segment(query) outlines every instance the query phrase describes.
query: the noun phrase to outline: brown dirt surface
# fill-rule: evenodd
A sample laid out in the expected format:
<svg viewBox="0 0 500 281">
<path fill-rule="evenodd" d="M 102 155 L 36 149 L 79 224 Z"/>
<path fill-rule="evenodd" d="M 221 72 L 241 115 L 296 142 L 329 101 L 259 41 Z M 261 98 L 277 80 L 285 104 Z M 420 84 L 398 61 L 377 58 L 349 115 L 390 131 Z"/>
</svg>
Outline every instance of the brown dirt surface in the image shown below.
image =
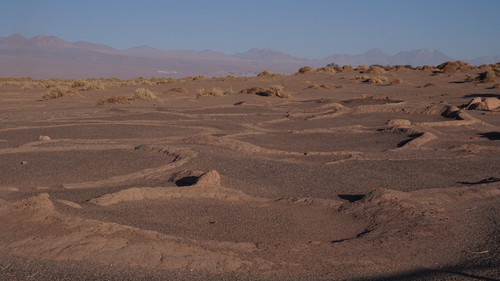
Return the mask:
<svg viewBox="0 0 500 281">
<path fill-rule="evenodd" d="M 28 79 L 1 79 L 0 92 L 0 280 L 500 280 L 500 102 L 499 76 L 487 83 L 466 79 L 480 75 L 480 70 L 456 64 L 443 64 L 438 70 L 385 70 L 333 72 L 304 71 L 299 75 L 192 79 L 138 80 L 101 79 L 105 89 L 80 91 L 75 95 L 48 100 L 41 99 L 48 87 L 73 85 L 71 80 L 36 81 Z M 155 100 L 130 100 L 130 104 L 114 103 L 95 104 L 98 100 L 113 96 L 132 97 L 136 88 L 145 88 L 159 95 Z M 285 98 L 258 95 L 246 89 L 266 89 L 274 85 L 282 85 L 291 96 Z M 373 76 L 381 72 L 390 81 L 400 78 L 404 83 L 368 84 L 358 78 L 363 75 Z M 222 89 L 224 95 L 197 96 L 198 89 Z M 307 87 L 311 85 L 335 85 L 327 88 Z"/>
</svg>

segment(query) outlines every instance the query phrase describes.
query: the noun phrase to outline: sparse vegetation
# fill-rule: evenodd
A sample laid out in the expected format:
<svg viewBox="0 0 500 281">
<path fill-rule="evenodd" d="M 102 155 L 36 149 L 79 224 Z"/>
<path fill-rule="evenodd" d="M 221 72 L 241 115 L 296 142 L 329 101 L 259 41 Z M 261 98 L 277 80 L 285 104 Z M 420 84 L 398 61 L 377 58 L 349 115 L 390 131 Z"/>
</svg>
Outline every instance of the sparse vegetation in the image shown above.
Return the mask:
<svg viewBox="0 0 500 281">
<path fill-rule="evenodd" d="M 34 86 L 33 85 L 32 83 L 25 83 L 20 87 L 22 91 L 23 90 L 32 90 Z"/>
<path fill-rule="evenodd" d="M 290 98 L 291 96 L 291 94 L 287 92 L 284 91 L 284 86 L 282 85 L 273 85 L 268 88 L 263 90 L 263 91 L 256 92 L 257 95 L 266 96 L 275 96 L 281 98 Z"/>
<path fill-rule="evenodd" d="M 375 65 L 371 65 L 373 66 L 370 66 L 366 72 L 366 73 L 373 74 L 382 74 L 386 73 L 386 70 L 380 66 Z"/>
<path fill-rule="evenodd" d="M 191 79 L 194 81 L 199 80 L 203 80 L 207 79 L 207 77 L 203 75 L 198 75 L 196 76 L 195 76 Z"/>
<path fill-rule="evenodd" d="M 309 66 L 305 66 L 305 67 L 300 68 L 297 73 L 297 74 L 301 74 L 313 72 L 315 71 L 315 69 Z"/>
<path fill-rule="evenodd" d="M 313 84 L 308 86 L 304 89 L 324 90 L 328 90 L 332 88 L 331 87 L 327 85 L 323 84 L 319 85 L 317 84 Z"/>
<path fill-rule="evenodd" d="M 257 74 L 257 77 L 278 77 L 283 76 L 282 74 L 274 73 L 270 71 L 266 70 L 264 70 Z"/>
<path fill-rule="evenodd" d="M 128 97 L 124 96 L 113 96 L 111 97 L 100 99 L 96 101 L 96 105 L 100 106 L 108 103 L 113 104 L 131 104 L 131 100 Z"/>
<path fill-rule="evenodd" d="M 336 71 L 333 67 L 327 66 L 319 68 L 315 71 L 317 72 L 324 73 L 336 73 Z"/>
<path fill-rule="evenodd" d="M 364 81 L 370 84 L 381 84 L 388 81 L 388 78 L 384 76 L 374 76 L 376 77 L 372 77 Z"/>
<path fill-rule="evenodd" d="M 344 65 L 341 69 L 342 72 L 352 71 L 354 70 L 352 66 L 350 65 Z"/>
<path fill-rule="evenodd" d="M 75 90 L 64 87 L 57 87 L 49 89 L 49 91 L 42 95 L 42 98 L 45 100 L 49 100 L 59 98 L 76 95 L 76 91 Z"/>
<path fill-rule="evenodd" d="M 390 85 L 403 84 L 404 82 L 404 81 L 398 78 L 394 79 L 389 82 Z"/>
<path fill-rule="evenodd" d="M 171 88 L 167 91 L 170 92 L 175 92 L 185 94 L 189 93 L 188 92 L 185 88 L 179 87 L 173 87 L 175 88 Z"/>
<path fill-rule="evenodd" d="M 158 98 L 157 94 L 154 92 L 146 88 L 139 88 L 135 90 L 133 97 L 134 100 L 157 100 Z"/>
<path fill-rule="evenodd" d="M 354 69 L 357 71 L 364 72 L 368 71 L 368 67 L 367 67 L 364 65 L 359 65 Z"/>
<path fill-rule="evenodd" d="M 210 90 L 203 88 L 197 90 L 197 98 L 199 98 L 205 96 L 214 96 L 219 97 L 224 95 L 233 93 L 232 88 L 231 88 L 224 90 L 220 88 L 216 87 L 214 87 Z"/>
</svg>

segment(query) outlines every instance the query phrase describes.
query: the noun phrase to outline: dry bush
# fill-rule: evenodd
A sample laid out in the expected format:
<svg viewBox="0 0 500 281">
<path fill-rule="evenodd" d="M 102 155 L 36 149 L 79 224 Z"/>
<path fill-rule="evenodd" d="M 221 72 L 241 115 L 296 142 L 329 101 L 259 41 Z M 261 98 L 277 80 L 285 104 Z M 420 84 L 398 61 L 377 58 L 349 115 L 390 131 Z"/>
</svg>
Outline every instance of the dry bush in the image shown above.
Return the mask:
<svg viewBox="0 0 500 281">
<path fill-rule="evenodd" d="M 134 100 L 157 100 L 158 98 L 157 94 L 156 93 L 145 88 L 139 88 L 135 90 L 133 97 Z"/>
<path fill-rule="evenodd" d="M 374 76 L 376 77 L 372 77 L 364 81 L 370 84 L 381 84 L 388 81 L 388 78 L 384 76 Z"/>
<path fill-rule="evenodd" d="M 455 73 L 461 71 L 465 69 L 475 69 L 475 67 L 465 62 L 461 61 L 453 61 L 449 62 L 445 62 L 437 66 L 436 68 L 444 73 Z"/>
<path fill-rule="evenodd" d="M 76 91 L 75 90 L 64 87 L 56 87 L 49 89 L 46 93 L 42 95 L 42 97 L 44 100 L 48 100 L 53 99 L 76 95 Z"/>
<path fill-rule="evenodd" d="M 284 91 L 284 86 L 282 85 L 273 85 L 268 88 L 261 91 L 256 92 L 257 95 L 264 96 L 275 96 L 281 98 L 290 98 L 291 96 L 291 94 L 287 92 Z"/>
<path fill-rule="evenodd" d="M 273 72 L 266 70 L 264 70 L 257 74 L 257 77 L 279 77 L 283 76 L 282 74 L 274 73 Z"/>
<path fill-rule="evenodd" d="M 207 79 L 207 77 L 203 75 L 198 75 L 196 76 L 195 76 L 191 79 L 194 81 L 199 80 L 203 80 Z"/>
<path fill-rule="evenodd" d="M 167 91 L 170 92 L 175 92 L 185 94 L 189 93 L 188 92 L 185 88 L 179 87 L 173 87 L 175 88 L 171 88 Z"/>
<path fill-rule="evenodd" d="M 424 87 L 433 87 L 438 86 L 434 83 L 428 83 L 423 86 Z"/>
<path fill-rule="evenodd" d="M 208 89 L 202 88 L 197 90 L 197 98 L 199 98 L 205 96 L 214 96 L 219 97 L 224 95 L 230 92 L 231 93 L 232 93 L 232 89 L 228 89 L 224 90 L 220 88 L 216 87 L 214 87 L 210 90 L 206 90 Z"/>
<path fill-rule="evenodd" d="M 341 72 L 353 71 L 354 70 L 352 66 L 350 65 L 344 65 L 343 67 L 342 65 Z"/>
<path fill-rule="evenodd" d="M 368 69 L 369 68 L 364 65 L 358 65 L 355 69 L 356 71 L 365 72 L 368 70 Z"/>
<path fill-rule="evenodd" d="M 225 95 L 233 94 L 234 93 L 234 89 L 233 91 L 232 87 L 225 89 L 224 92 Z"/>
<path fill-rule="evenodd" d="M 315 71 L 315 69 L 309 66 L 304 66 L 306 67 L 301 67 L 296 74 L 301 74 L 313 72 Z"/>
<path fill-rule="evenodd" d="M 398 78 L 391 80 L 389 84 L 391 85 L 402 84 L 404 83 L 404 81 Z"/>
<path fill-rule="evenodd" d="M 342 85 L 336 85 L 335 88 L 340 89 L 345 87 Z"/>
<path fill-rule="evenodd" d="M 312 84 L 305 88 L 306 89 L 323 90 L 328 90 L 332 88 L 327 85 L 323 84 L 320 85 L 316 84 Z"/>
<path fill-rule="evenodd" d="M 125 96 L 113 96 L 111 97 L 100 99 L 96 101 L 96 105 L 103 105 L 108 103 L 113 104 L 131 104 L 131 102 L 129 98 Z"/>
<path fill-rule="evenodd" d="M 101 90 L 105 89 L 105 87 L 104 83 L 98 80 L 89 80 L 91 81 L 87 81 L 85 85 L 83 86 L 82 90 L 84 91 L 97 90 Z"/>
<path fill-rule="evenodd" d="M 22 90 L 32 90 L 34 87 L 33 83 L 23 83 L 20 88 Z"/>
<path fill-rule="evenodd" d="M 386 73 L 386 70 L 385 69 L 381 67 L 376 65 L 371 65 L 373 66 L 370 66 L 366 72 L 370 74 L 382 74 Z"/>
<path fill-rule="evenodd" d="M 86 86 L 87 82 L 88 81 L 83 80 L 79 79 L 81 80 L 75 80 L 71 85 L 72 88 L 82 87 Z"/>
<path fill-rule="evenodd" d="M 336 73 L 336 71 L 333 67 L 329 66 L 325 66 L 325 67 L 318 68 L 316 71 L 316 72 L 325 73 Z"/>
<path fill-rule="evenodd" d="M 257 87 L 253 87 L 251 88 L 245 89 L 240 91 L 240 93 L 255 94 L 258 92 L 261 92 L 266 90 L 263 88 Z"/>
</svg>

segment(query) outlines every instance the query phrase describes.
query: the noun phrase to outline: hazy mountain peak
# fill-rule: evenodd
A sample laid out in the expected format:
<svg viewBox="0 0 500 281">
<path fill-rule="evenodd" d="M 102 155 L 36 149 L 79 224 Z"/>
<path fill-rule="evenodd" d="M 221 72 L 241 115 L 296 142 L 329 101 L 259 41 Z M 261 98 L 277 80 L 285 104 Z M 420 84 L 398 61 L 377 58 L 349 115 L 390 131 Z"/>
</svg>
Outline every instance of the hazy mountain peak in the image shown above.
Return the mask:
<svg viewBox="0 0 500 281">
<path fill-rule="evenodd" d="M 384 53 L 381 49 L 377 48 L 375 48 L 368 50 L 365 54 L 365 55 L 374 56 L 389 56 L 388 54 Z"/>
<path fill-rule="evenodd" d="M 71 45 L 71 43 L 54 36 L 40 35 L 38 35 L 28 40 L 30 43 L 35 46 L 42 47 L 49 47 L 53 48 L 54 47 L 56 48 L 67 47 Z"/>
<path fill-rule="evenodd" d="M 268 48 L 252 48 L 246 52 L 242 53 L 235 54 L 234 57 L 247 60 L 253 60 L 274 61 L 300 61 L 302 60 L 297 58 L 276 50 Z"/>
</svg>

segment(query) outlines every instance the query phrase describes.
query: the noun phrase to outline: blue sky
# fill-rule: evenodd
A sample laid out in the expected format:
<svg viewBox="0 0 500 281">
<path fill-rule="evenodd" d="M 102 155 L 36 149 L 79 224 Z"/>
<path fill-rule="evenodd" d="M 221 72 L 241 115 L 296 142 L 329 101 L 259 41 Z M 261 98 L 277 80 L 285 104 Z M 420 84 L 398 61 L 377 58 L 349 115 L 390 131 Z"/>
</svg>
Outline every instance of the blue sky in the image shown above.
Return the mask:
<svg viewBox="0 0 500 281">
<path fill-rule="evenodd" d="M 206 0 L 160 1 L 144 0 L 140 1 L 122 0 L 2 0 L 0 4 L 0 38 L 16 33 L 29 37 L 40 34 L 53 35 L 72 42 L 82 40 L 105 44 L 118 49 L 125 49 L 140 45 L 149 45 L 161 49 L 188 49 L 199 50 L 210 49 L 230 54 L 244 52 L 251 48 L 272 48 L 298 57 L 309 58 L 320 58 L 335 54 L 356 54 L 363 53 L 372 48 L 379 48 L 390 54 L 413 49 L 437 49 L 456 59 L 469 59 L 480 56 L 500 55 L 500 33 L 499 29 L 500 1 L 496 0 L 338 0 Z"/>
</svg>

